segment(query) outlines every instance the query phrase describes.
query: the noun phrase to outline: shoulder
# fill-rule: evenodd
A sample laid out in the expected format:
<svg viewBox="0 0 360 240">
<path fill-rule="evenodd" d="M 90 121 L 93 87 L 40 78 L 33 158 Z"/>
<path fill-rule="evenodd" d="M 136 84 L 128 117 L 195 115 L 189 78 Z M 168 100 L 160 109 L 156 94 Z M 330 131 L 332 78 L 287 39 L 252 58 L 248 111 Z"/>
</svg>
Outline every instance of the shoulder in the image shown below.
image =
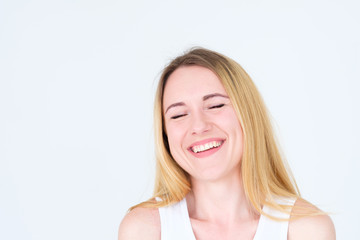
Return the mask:
<svg viewBox="0 0 360 240">
<path fill-rule="evenodd" d="M 308 239 L 324 240 L 335 240 L 336 238 L 335 230 L 334 225 L 331 219 L 328 215 L 324 214 L 323 215 L 303 217 L 301 218 L 291 217 L 289 224 L 289 228 L 288 237 L 289 240 Z M 293 213 L 296 213 L 296 211 L 304 211 L 304 209 L 314 212 L 322 212 L 313 205 L 302 199 L 298 199 L 294 204 Z"/>
<path fill-rule="evenodd" d="M 129 239 L 133 240 L 140 239 L 153 239 L 155 240 L 160 239 L 161 232 L 160 231 L 160 219 L 159 212 L 157 208 L 145 208 L 137 207 L 129 212 L 123 219 L 121 223 L 120 223 L 118 235 L 118 240 L 127 240 Z"/>
</svg>

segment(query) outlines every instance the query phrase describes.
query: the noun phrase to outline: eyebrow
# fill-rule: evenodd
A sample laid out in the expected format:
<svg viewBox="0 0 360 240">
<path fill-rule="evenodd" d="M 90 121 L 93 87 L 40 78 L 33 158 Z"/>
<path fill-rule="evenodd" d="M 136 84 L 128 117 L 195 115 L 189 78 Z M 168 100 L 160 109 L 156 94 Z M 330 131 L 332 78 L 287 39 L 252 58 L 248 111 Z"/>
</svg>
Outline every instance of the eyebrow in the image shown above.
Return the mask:
<svg viewBox="0 0 360 240">
<path fill-rule="evenodd" d="M 229 97 L 225 95 L 218 93 L 212 93 L 214 94 L 209 94 L 204 96 L 203 99 L 203 101 L 207 100 L 214 97 L 221 97 L 229 99 Z"/>
<path fill-rule="evenodd" d="M 229 99 L 229 97 L 225 95 L 218 93 L 212 93 L 214 94 L 209 94 L 204 96 L 203 99 L 203 101 L 205 101 L 211 98 L 217 97 L 221 97 Z M 169 109 L 174 107 L 185 106 L 185 103 L 183 102 L 179 102 L 172 104 L 166 109 L 165 114 L 166 114 Z"/>
</svg>

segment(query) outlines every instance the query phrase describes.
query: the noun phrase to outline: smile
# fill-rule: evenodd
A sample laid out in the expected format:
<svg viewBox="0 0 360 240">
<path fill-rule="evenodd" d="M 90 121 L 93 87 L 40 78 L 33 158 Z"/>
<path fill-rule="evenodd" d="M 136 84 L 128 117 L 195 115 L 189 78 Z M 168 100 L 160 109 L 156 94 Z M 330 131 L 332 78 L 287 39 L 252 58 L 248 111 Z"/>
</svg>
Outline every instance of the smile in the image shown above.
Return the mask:
<svg viewBox="0 0 360 240">
<path fill-rule="evenodd" d="M 198 158 L 208 157 L 216 152 L 222 147 L 224 142 L 225 142 L 225 139 L 213 138 L 209 139 L 208 139 L 194 143 L 188 148 L 188 151 L 194 156 Z"/>
<path fill-rule="evenodd" d="M 192 147 L 191 146 L 191 150 L 195 153 L 197 153 L 209 150 L 210 149 L 219 147 L 223 142 L 224 141 L 211 141 L 211 142 L 201 145 L 196 145 Z"/>
</svg>

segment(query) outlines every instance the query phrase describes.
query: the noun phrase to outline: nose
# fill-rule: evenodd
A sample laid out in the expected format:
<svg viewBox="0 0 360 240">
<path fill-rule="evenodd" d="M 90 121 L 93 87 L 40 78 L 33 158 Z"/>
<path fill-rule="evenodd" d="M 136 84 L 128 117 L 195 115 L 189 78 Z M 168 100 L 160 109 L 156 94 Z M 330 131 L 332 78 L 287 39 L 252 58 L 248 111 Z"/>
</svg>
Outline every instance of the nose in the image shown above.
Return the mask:
<svg viewBox="0 0 360 240">
<path fill-rule="evenodd" d="M 211 125 L 207 118 L 206 117 L 202 112 L 199 112 L 192 114 L 192 122 L 191 129 L 192 135 L 201 134 L 210 130 L 211 129 Z"/>
</svg>

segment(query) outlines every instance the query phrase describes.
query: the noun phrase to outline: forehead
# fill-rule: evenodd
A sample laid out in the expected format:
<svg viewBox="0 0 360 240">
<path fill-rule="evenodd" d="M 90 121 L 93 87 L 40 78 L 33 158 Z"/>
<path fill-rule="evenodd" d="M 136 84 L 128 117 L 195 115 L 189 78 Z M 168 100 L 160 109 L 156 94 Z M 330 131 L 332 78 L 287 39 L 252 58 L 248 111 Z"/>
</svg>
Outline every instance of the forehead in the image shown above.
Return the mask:
<svg viewBox="0 0 360 240">
<path fill-rule="evenodd" d="M 215 73 L 214 73 L 209 69 L 199 66 L 182 66 L 175 70 L 169 77 L 166 83 L 164 90 L 164 94 L 163 99 L 164 105 L 168 104 L 172 104 L 174 102 L 190 100 L 194 100 L 197 98 L 201 98 L 208 94 L 216 93 L 227 94 L 221 82 Z"/>
</svg>

